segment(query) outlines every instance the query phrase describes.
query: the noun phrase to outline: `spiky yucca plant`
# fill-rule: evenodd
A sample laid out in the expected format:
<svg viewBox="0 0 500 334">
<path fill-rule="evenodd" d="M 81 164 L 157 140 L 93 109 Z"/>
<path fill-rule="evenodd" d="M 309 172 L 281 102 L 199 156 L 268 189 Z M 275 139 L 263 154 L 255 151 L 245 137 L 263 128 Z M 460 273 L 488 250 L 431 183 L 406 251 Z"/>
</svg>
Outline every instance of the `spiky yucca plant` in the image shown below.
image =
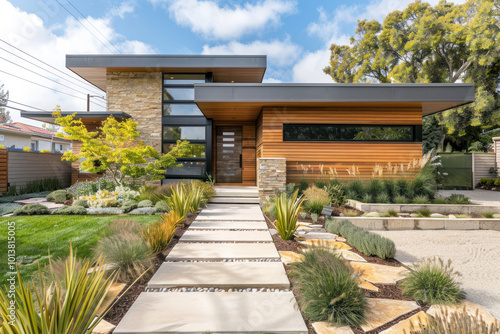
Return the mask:
<svg viewBox="0 0 500 334">
<path fill-rule="evenodd" d="M 204 198 L 203 196 L 203 192 L 200 185 L 194 181 L 191 181 L 188 188 L 188 199 L 189 203 L 190 211 L 194 213 L 199 209 L 202 203 Z"/>
<path fill-rule="evenodd" d="M 303 200 L 302 196 L 298 198 L 298 189 L 290 198 L 284 193 L 276 197 L 276 228 L 282 239 L 287 240 L 291 239 L 293 235 L 297 228 L 297 224 L 298 214 L 302 206 Z"/>
<path fill-rule="evenodd" d="M 188 191 L 186 189 L 184 184 L 179 183 L 172 187 L 172 191 L 171 195 L 165 198 L 170 208 L 174 211 L 184 220 L 188 214 L 191 206 L 189 195 Z"/>
<path fill-rule="evenodd" d="M 76 258 L 73 254 L 72 248 L 70 248 L 70 255 L 66 263 L 64 278 L 59 280 L 52 281 L 48 287 L 45 285 L 41 269 L 39 271 L 41 285 L 39 291 L 36 289 L 34 281 L 25 284 L 19 272 L 17 273 L 18 285 L 16 292 L 17 298 L 14 310 L 15 320 L 8 318 L 11 300 L 4 290 L 0 289 L 0 333 L 7 334 L 35 333 L 40 334 L 87 334 L 92 332 L 104 315 L 102 314 L 96 319 L 97 312 L 105 299 L 110 286 L 114 280 L 115 274 L 106 278 L 106 266 L 101 256 L 95 263 L 95 269 L 89 274 L 92 263 L 88 260 L 82 263 L 81 270 L 76 268 Z M 54 268 L 50 265 L 49 270 L 54 272 Z"/>
</svg>

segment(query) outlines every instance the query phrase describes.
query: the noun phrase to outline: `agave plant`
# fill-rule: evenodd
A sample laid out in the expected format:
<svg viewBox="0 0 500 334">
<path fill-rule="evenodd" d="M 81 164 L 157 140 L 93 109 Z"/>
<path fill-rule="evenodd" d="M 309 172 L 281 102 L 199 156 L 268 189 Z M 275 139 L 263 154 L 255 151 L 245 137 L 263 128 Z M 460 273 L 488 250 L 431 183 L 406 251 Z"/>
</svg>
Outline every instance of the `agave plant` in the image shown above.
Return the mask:
<svg viewBox="0 0 500 334">
<path fill-rule="evenodd" d="M 297 228 L 297 224 L 298 214 L 302 206 L 303 200 L 302 196 L 298 198 L 298 189 L 291 197 L 287 197 L 286 192 L 276 197 L 276 227 L 282 239 L 287 240 L 291 239 L 293 235 Z"/>
<path fill-rule="evenodd" d="M 77 259 L 70 248 L 70 256 L 66 262 L 64 278 L 52 281 L 47 288 L 40 268 L 39 272 L 41 285 L 38 292 L 33 281 L 25 285 L 18 270 L 17 276 L 18 284 L 16 291 L 16 306 L 14 310 L 9 309 L 12 299 L 4 290 L 0 290 L 0 333 L 10 334 L 27 333 L 52 334 L 87 334 L 92 332 L 104 315 L 102 314 L 96 319 L 97 312 L 104 301 L 109 288 L 114 280 L 115 274 L 106 278 L 106 269 L 103 258 L 99 258 L 95 264 L 95 269 L 88 273 L 92 263 L 88 260 L 82 263 L 81 269 L 76 268 Z M 55 275 L 53 266 L 49 265 L 49 270 Z M 14 315 L 12 320 L 8 315 Z"/>
</svg>

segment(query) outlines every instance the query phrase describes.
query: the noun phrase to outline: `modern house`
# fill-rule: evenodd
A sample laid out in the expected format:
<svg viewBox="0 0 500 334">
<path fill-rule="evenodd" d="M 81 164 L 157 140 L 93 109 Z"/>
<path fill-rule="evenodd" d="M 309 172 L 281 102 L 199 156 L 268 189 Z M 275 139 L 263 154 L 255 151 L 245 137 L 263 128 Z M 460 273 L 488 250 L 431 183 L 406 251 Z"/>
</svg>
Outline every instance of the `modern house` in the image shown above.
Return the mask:
<svg viewBox="0 0 500 334">
<path fill-rule="evenodd" d="M 349 177 L 353 170 L 360 177 L 371 177 L 375 165 L 406 165 L 422 156 L 422 117 L 474 101 L 474 84 L 334 84 L 262 83 L 266 67 L 266 56 L 151 55 L 67 55 L 66 67 L 107 93 L 107 112 L 99 113 L 79 112 L 77 116 L 92 127 L 111 114 L 120 118 L 130 117 L 139 123 L 141 138 L 160 152 L 167 153 L 179 139 L 190 141 L 193 148 L 190 156 L 180 160 L 184 167 L 168 169 L 166 178 L 204 178 L 212 174 L 216 183 L 232 185 L 258 185 L 265 193 L 284 186 L 285 182 L 295 182 L 305 176 L 312 180 L 329 172 L 340 178 Z M 23 112 L 23 116 L 47 122 L 52 121 L 47 113 Z"/>
<path fill-rule="evenodd" d="M 46 129 L 19 122 L 0 124 L 0 145 L 2 145 L 9 149 L 14 149 L 21 150 L 27 147 L 32 151 L 38 151 L 47 150 L 53 153 L 63 153 L 71 149 L 71 142 L 67 140 L 57 137 L 55 133 Z"/>
</svg>

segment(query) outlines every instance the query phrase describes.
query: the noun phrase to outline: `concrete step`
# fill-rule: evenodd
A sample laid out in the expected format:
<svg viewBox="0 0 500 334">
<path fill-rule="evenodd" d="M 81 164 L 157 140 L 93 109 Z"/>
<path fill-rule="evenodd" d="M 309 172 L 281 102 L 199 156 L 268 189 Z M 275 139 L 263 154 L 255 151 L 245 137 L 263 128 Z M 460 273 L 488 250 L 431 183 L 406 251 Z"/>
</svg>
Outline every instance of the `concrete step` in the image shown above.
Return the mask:
<svg viewBox="0 0 500 334">
<path fill-rule="evenodd" d="M 230 204 L 259 204 L 260 202 L 258 197 L 233 197 L 217 196 L 213 196 L 209 201 L 209 203 Z"/>
<path fill-rule="evenodd" d="M 113 332 L 114 334 L 199 333 L 289 333 L 307 334 L 308 330 L 297 306 L 292 292 L 142 292 Z"/>
<path fill-rule="evenodd" d="M 210 261 L 221 261 L 227 259 L 242 259 L 246 260 L 259 259 L 281 259 L 273 243 L 178 243 L 171 251 L 165 260 L 170 261 L 197 260 Z"/>
<path fill-rule="evenodd" d="M 207 221 L 225 221 L 223 220 L 232 221 L 259 221 L 257 220 L 265 221 L 265 220 L 259 205 L 255 204 L 221 204 L 209 203 L 205 209 L 198 215 L 197 219 Z"/>
<path fill-rule="evenodd" d="M 224 230 L 210 231 L 194 230 L 188 229 L 179 240 L 180 243 L 193 242 L 271 242 L 273 241 L 269 231 L 265 230 L 253 231 L 230 231 Z"/>
<path fill-rule="evenodd" d="M 265 221 L 203 221 L 195 220 L 190 226 L 189 230 L 269 230 Z"/>
<path fill-rule="evenodd" d="M 259 192 L 258 194 L 258 189 L 257 187 L 231 186 L 217 186 L 215 187 L 216 193 L 215 197 L 237 197 L 258 198 Z"/>
<path fill-rule="evenodd" d="M 163 288 L 192 287 L 203 288 L 207 287 L 222 288 L 264 288 L 287 289 L 291 286 L 281 262 L 168 262 L 162 264 L 158 270 L 148 283 L 148 288 Z"/>
</svg>

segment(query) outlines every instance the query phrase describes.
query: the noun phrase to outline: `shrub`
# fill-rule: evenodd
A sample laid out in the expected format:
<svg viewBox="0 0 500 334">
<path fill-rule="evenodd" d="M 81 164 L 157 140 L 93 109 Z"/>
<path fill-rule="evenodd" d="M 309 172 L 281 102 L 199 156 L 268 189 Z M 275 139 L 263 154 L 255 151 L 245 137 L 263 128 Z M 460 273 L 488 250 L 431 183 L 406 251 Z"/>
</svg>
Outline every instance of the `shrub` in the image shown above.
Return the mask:
<svg viewBox="0 0 500 334">
<path fill-rule="evenodd" d="M 357 283 L 352 270 L 348 264 L 338 255 L 326 249 L 318 248 L 313 248 L 304 254 L 304 261 L 294 264 L 293 268 L 293 272 L 297 279 L 299 288 L 302 290 L 301 301 L 301 305 L 307 317 L 312 321 L 326 321 L 332 324 L 354 326 L 364 323 L 364 316 L 367 309 L 367 303 L 363 292 Z"/>
<path fill-rule="evenodd" d="M 286 189 L 285 191 L 288 197 L 294 196 L 293 195 L 294 191 L 295 193 L 296 188 L 296 184 L 294 183 L 290 183 L 286 184 Z"/>
<path fill-rule="evenodd" d="M 299 181 L 298 190 L 299 188 L 299 195 L 302 195 L 305 190 L 309 188 L 309 184 L 307 179 L 305 178 L 301 178 Z"/>
<path fill-rule="evenodd" d="M 148 207 L 152 207 L 153 205 L 152 201 L 148 200 L 143 200 L 138 203 L 137 202 L 137 207 L 140 208 Z"/>
<path fill-rule="evenodd" d="M 494 217 L 494 213 L 492 212 L 484 212 L 483 214 L 482 212 L 482 217 L 489 219 L 495 218 Z"/>
<path fill-rule="evenodd" d="M 179 183 L 172 187 L 172 192 L 170 196 L 165 198 L 166 201 L 170 208 L 177 213 L 179 217 L 182 217 L 182 220 L 185 219 L 189 212 L 190 208 L 190 204 L 189 195 L 186 190 L 184 184 Z"/>
<path fill-rule="evenodd" d="M 390 217 L 396 217 L 398 216 L 398 212 L 394 210 L 390 210 L 387 212 Z"/>
<path fill-rule="evenodd" d="M 317 188 L 324 189 L 326 186 L 326 182 L 318 180 L 316 180 L 315 182 L 314 180 L 314 184 Z"/>
<path fill-rule="evenodd" d="M 78 199 L 78 200 L 73 201 L 72 206 L 80 206 L 86 208 L 90 207 L 89 206 L 87 201 L 82 199 Z"/>
<path fill-rule="evenodd" d="M 18 285 L 16 289 L 16 305 L 13 309 L 15 319 L 2 322 L 2 332 L 7 333 L 59 333 L 86 334 L 92 332 L 103 316 L 98 317 L 97 312 L 104 302 L 110 287 L 114 280 L 114 275 L 107 277 L 103 259 L 100 257 L 94 264 L 88 260 L 83 261 L 78 269 L 77 260 L 70 248 L 70 255 L 63 269 L 65 274 L 58 278 L 52 265 L 45 268 L 45 272 L 50 271 L 50 276 L 55 277 L 53 281 L 42 280 L 38 290 L 34 281 L 25 285 L 19 270 L 17 276 Z M 11 313 L 11 299 L 4 289 L 0 289 L 0 311 L 4 316 Z M 42 269 L 39 269 L 39 277 L 43 277 Z M 93 264 L 95 265 L 95 269 L 88 273 Z"/>
<path fill-rule="evenodd" d="M 489 324 L 484 321 L 481 316 L 469 314 L 464 307 L 463 309 L 450 312 L 442 307 L 434 317 L 427 317 L 428 321 L 426 323 L 420 322 L 416 325 L 412 324 L 410 327 L 410 333 L 427 334 L 445 334 L 452 333 L 475 334 L 500 334 L 500 325 L 497 321 Z"/>
<path fill-rule="evenodd" d="M 372 199 L 371 195 L 367 194 L 365 194 L 362 199 L 361 201 L 364 203 L 371 203 L 373 202 Z"/>
<path fill-rule="evenodd" d="M 315 223 L 317 223 L 319 218 L 319 215 L 316 213 L 312 213 L 310 214 L 311 220 Z"/>
<path fill-rule="evenodd" d="M 13 213 L 18 209 L 19 209 L 23 206 L 21 204 L 15 203 L 3 203 L 5 204 L 0 204 L 0 216 Z"/>
<path fill-rule="evenodd" d="M 396 191 L 397 195 L 406 197 L 407 198 L 413 198 L 413 194 L 411 193 L 410 186 L 409 182 L 405 179 L 404 179 L 401 178 L 396 181 Z"/>
<path fill-rule="evenodd" d="M 391 203 L 393 202 L 395 196 L 397 196 L 396 185 L 396 183 L 392 180 L 384 180 L 382 184 L 383 184 L 384 191 L 388 196 Z"/>
<path fill-rule="evenodd" d="M 500 187 L 500 178 L 496 178 L 498 179 L 495 179 L 494 186 L 499 187 Z"/>
<path fill-rule="evenodd" d="M 362 200 L 365 194 L 365 190 L 363 182 L 360 180 L 352 180 L 354 181 L 350 181 L 346 187 L 346 192 L 347 192 L 353 197 L 348 197 L 357 200 Z"/>
<path fill-rule="evenodd" d="M 383 192 L 384 188 L 382 183 L 379 179 L 373 178 L 372 178 L 369 183 L 367 189 L 367 194 L 370 195 L 371 198 L 373 202 L 376 202 L 376 199 L 378 195 L 382 192 Z"/>
<path fill-rule="evenodd" d="M 56 190 L 49 194 L 46 198 L 49 201 L 54 201 L 57 203 L 63 203 L 72 198 L 74 198 L 73 197 L 72 193 L 68 192 L 65 190 Z"/>
<path fill-rule="evenodd" d="M 481 184 L 488 186 L 493 186 L 495 183 L 496 179 L 492 178 L 481 178 L 480 180 Z"/>
<path fill-rule="evenodd" d="M 158 201 L 154 206 L 157 212 L 169 212 L 171 210 L 166 201 Z"/>
<path fill-rule="evenodd" d="M 389 196 L 384 192 L 380 192 L 376 197 L 376 203 L 389 203 L 390 201 Z"/>
<path fill-rule="evenodd" d="M 3 145 L 0 145 L 0 149 L 5 149 L 7 148 Z"/>
<path fill-rule="evenodd" d="M 26 182 L 28 183 L 23 187 L 19 189 L 19 194 L 36 193 L 46 191 L 53 191 L 61 188 L 61 182 L 59 179 L 55 178 L 47 178 L 43 179 Z"/>
<path fill-rule="evenodd" d="M 445 264 L 443 260 L 439 258 L 427 258 L 418 262 L 412 266 L 406 277 L 401 283 L 402 290 L 404 295 L 427 304 L 456 304 L 465 298 L 465 294 L 460 287 L 461 284 L 457 281 L 458 273 L 454 271 L 451 265 L 451 260 Z"/>
<path fill-rule="evenodd" d="M 462 194 L 451 194 L 447 199 L 446 197 L 447 203 L 452 204 L 470 204 L 470 198 Z"/>
<path fill-rule="evenodd" d="M 122 232 L 111 236 L 100 239 L 95 249 L 95 253 L 99 256 L 102 254 L 108 263 L 115 265 L 117 266 L 119 279 L 124 282 L 129 282 L 134 280 L 150 267 L 152 259 L 152 253 L 150 248 L 146 242 L 141 237 L 136 234 L 127 232 Z"/>
<path fill-rule="evenodd" d="M 128 200 L 123 202 L 121 207 L 123 211 L 123 213 L 128 213 L 137 208 L 138 207 L 138 203 L 132 200 Z"/>
<path fill-rule="evenodd" d="M 318 188 L 314 185 L 309 188 L 304 192 L 305 200 L 304 208 L 311 213 L 315 213 L 319 215 L 323 210 L 323 206 L 329 206 L 330 202 L 328 193 L 323 189 Z"/>
<path fill-rule="evenodd" d="M 430 202 L 428 197 L 425 195 L 417 195 L 412 201 L 412 203 L 417 204 L 428 204 Z"/>
<path fill-rule="evenodd" d="M 24 147 L 23 150 L 25 152 L 31 152 L 31 149 L 28 147 Z"/>
<path fill-rule="evenodd" d="M 327 231 L 341 236 L 347 239 L 348 243 L 366 255 L 371 256 L 375 255 L 383 259 L 390 258 L 394 258 L 396 250 L 394 242 L 391 240 L 374 233 L 365 230 L 354 225 L 348 220 L 337 221 L 331 220 L 327 220 L 325 224 Z"/>
<path fill-rule="evenodd" d="M 41 204 L 37 203 L 32 203 L 34 204 L 28 204 L 14 211 L 14 215 L 46 215 L 50 214 L 50 213 L 49 209 Z"/>
<path fill-rule="evenodd" d="M 291 239 L 297 228 L 297 224 L 298 214 L 301 208 L 303 201 L 302 197 L 298 198 L 298 190 L 289 198 L 284 194 L 283 194 L 276 198 L 276 228 L 282 239 L 287 240 Z"/>
<path fill-rule="evenodd" d="M 86 209 L 82 206 L 77 205 L 73 205 L 71 206 L 65 206 L 56 210 L 54 213 L 54 214 L 61 215 L 86 215 L 87 213 Z"/>
<path fill-rule="evenodd" d="M 154 253 L 158 253 L 166 249 L 169 244 L 174 236 L 176 229 L 179 224 L 179 217 L 175 211 L 170 211 L 169 213 L 161 216 L 161 220 L 151 225 L 143 231 L 142 236 L 148 243 Z"/>
<path fill-rule="evenodd" d="M 331 181 L 325 188 L 328 194 L 331 204 L 336 206 L 340 206 L 345 204 L 347 200 L 343 185 L 341 184 L 333 184 Z"/>
<path fill-rule="evenodd" d="M 51 151 L 47 149 L 44 149 L 39 152 L 41 153 L 51 153 Z"/>
<path fill-rule="evenodd" d="M 426 208 L 419 210 L 418 212 L 420 216 L 425 217 L 430 217 L 432 213 L 430 209 Z"/>
<path fill-rule="evenodd" d="M 394 199 L 394 203 L 399 204 L 407 204 L 409 201 L 407 197 L 399 195 L 397 195 Z"/>
</svg>

